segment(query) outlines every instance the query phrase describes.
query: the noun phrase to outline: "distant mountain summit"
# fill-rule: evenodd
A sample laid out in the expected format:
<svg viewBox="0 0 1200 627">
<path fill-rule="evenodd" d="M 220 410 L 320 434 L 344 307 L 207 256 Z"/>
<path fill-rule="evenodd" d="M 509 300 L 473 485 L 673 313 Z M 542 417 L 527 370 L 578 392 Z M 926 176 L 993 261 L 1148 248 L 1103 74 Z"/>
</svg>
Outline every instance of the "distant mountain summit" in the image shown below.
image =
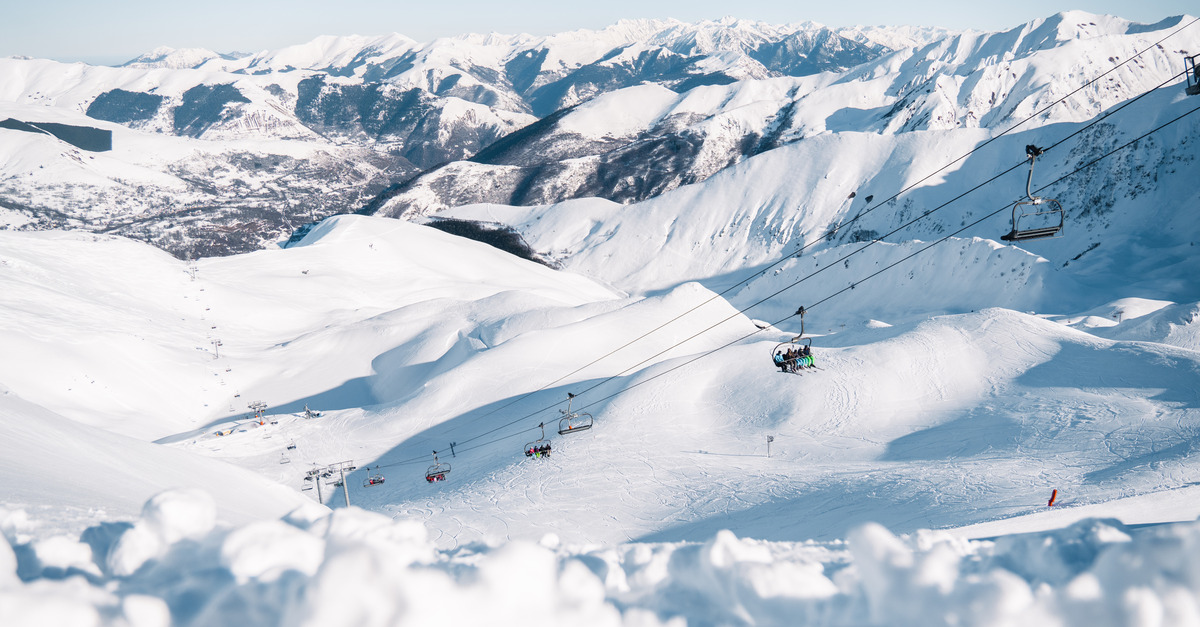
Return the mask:
<svg viewBox="0 0 1200 627">
<path fill-rule="evenodd" d="M 1181 24 L 1179 17 L 1146 26 L 1119 18 L 1076 11 L 1061 13 L 996 33 L 882 27 L 842 30 L 850 36 L 926 44 L 880 53 L 881 47 L 845 47 L 850 39 L 818 26 L 779 27 L 734 20 L 669 26 L 658 31 L 655 39 L 687 54 L 707 50 L 723 50 L 705 61 L 709 69 L 727 63 L 706 76 L 732 76 L 735 61 L 744 78 L 682 88 L 667 80 L 607 92 L 553 114 L 488 146 L 470 159 L 443 165 L 383 192 L 367 208 L 382 215 L 411 218 L 474 203 L 527 206 L 596 197 L 626 204 L 650 199 L 677 188 L 702 182 L 714 174 L 774 149 L 829 134 L 865 133 L 884 136 L 931 131 L 973 131 L 976 141 L 1014 125 L 1163 37 Z M 1153 47 L 1138 63 L 1123 66 L 1109 78 L 1081 90 L 1025 125 L 1029 130 L 1052 123 L 1081 122 L 1153 87 L 1178 70 L 1179 53 Z M 849 69 L 814 70 L 840 58 L 844 64 L 858 55 L 867 56 Z M 1192 50 L 1197 34 L 1183 32 L 1174 46 Z M 888 163 L 880 166 L 892 170 L 909 168 L 907 162 Z M 849 164 L 821 163 L 820 167 L 845 167 Z"/>
<path fill-rule="evenodd" d="M 196 68 L 214 59 L 226 61 L 231 61 L 248 55 L 241 53 L 220 54 L 207 49 L 197 48 L 176 49 L 162 46 L 128 61 L 118 67 L 145 69 L 185 69 Z"/>
<path fill-rule="evenodd" d="M 584 197 L 626 204 L 649 200 L 792 145 L 828 137 L 897 137 L 929 131 L 960 133 L 964 146 L 1024 118 L 1159 39 L 1182 22 L 1176 17 L 1152 25 L 1069 11 L 993 34 L 912 27 L 859 27 L 832 29 L 810 22 L 782 25 L 730 18 L 692 23 L 670 20 L 623 20 L 605 28 L 548 35 L 468 34 L 421 43 L 399 34 L 318 37 L 304 44 L 250 54 L 220 54 L 210 50 L 158 48 L 120 67 L 72 66 L 36 59 L 0 59 L 3 117 L 99 128 L 113 132 L 113 151 L 84 157 L 42 135 L 0 141 L 0 224 L 15 228 L 84 228 L 144 239 L 180 256 L 217 255 L 254 249 L 285 238 L 302 224 L 333 214 L 356 212 L 415 218 L 465 204 L 546 205 Z M 1181 50 L 1200 49 L 1195 36 L 1187 33 L 1072 96 L 1028 124 L 1032 127 L 1083 121 L 1154 86 L 1175 71 Z M 852 156 L 886 178 L 907 170 L 924 155 L 900 153 L 897 143 Z M 821 154 L 815 162 L 789 165 L 777 178 L 747 184 L 768 190 L 815 168 L 846 167 Z"/>
</svg>

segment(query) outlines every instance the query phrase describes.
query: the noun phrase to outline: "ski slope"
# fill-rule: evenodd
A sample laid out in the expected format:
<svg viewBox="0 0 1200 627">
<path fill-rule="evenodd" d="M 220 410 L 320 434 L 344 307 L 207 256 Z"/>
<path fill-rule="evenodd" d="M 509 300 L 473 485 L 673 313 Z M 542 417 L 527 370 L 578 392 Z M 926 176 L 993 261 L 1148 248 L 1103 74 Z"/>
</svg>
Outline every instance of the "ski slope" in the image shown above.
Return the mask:
<svg viewBox="0 0 1200 627">
<path fill-rule="evenodd" d="M 851 215 L 850 191 L 897 190 L 994 135 L 986 128 L 895 133 L 828 132 L 757 155 L 704 181 L 629 207 L 590 198 L 547 207 L 466 206 L 448 215 L 515 225 L 537 249 L 564 260 L 565 270 L 551 269 L 424 226 L 349 214 L 325 220 L 294 245 L 188 263 L 129 239 L 72 231 L 0 232 L 0 625 L 366 625 L 425 624 L 718 625 L 1200 625 L 1200 461 L 1200 286 L 1197 282 L 1193 117 L 1093 172 L 1063 238 L 1009 247 L 998 242 L 1005 219 L 947 238 L 948 233 L 1014 198 L 998 191 L 954 205 L 954 214 L 883 242 L 877 234 L 954 197 L 1007 164 L 1025 143 L 1064 137 L 1089 118 L 1079 106 L 1055 123 L 1008 137 L 860 225 L 860 237 L 823 241 L 826 229 Z M 1132 122 L 1100 129 L 1044 171 L 1047 180 L 1197 105 L 1165 90 L 1140 102 Z M 602 136 L 608 122 L 630 134 L 666 109 L 671 95 L 643 86 L 658 105 L 613 121 L 614 96 L 581 108 L 577 131 Z M 770 355 L 804 330 L 818 367 L 790 375 L 773 367 Z M 31 144 L 0 150 L 11 172 L 72 158 Z M 1089 17 L 1072 14 L 1019 30 L 1026 44 L 1071 47 L 1049 37 Z M 595 416 L 591 430 L 557 433 L 569 393 L 572 409 Z M 966 34 L 928 46 L 951 57 L 988 38 Z M 521 451 L 544 434 L 554 448 L 548 458 L 527 458 Z M 452 467 L 445 482 L 424 480 L 434 457 Z M 63 169 L 64 185 L 104 164 Z M 328 467 L 352 464 L 341 489 Z M 1126 22 L 1104 21 L 1097 29 L 1137 30 Z M 322 58 L 328 51 L 296 49 L 297 58 Z"/>
<path fill-rule="evenodd" d="M 777 372 L 768 359 L 776 345 L 800 331 L 795 317 L 772 328 L 694 282 L 650 295 L 627 295 L 577 275 L 556 271 L 424 227 L 385 219 L 347 216 L 327 221 L 295 247 L 198 262 L 194 268 L 142 244 L 89 234 L 4 232 L 0 274 L 5 345 L 22 351 L 19 365 L 4 359 L 0 405 L 6 496 L 0 514 L 0 615 L 6 624 L 228 624 L 252 615 L 280 624 L 523 623 L 534 605 L 548 621 L 588 625 L 709 624 L 914 624 L 1032 620 L 1065 624 L 1130 624 L 1135 613 L 1156 611 L 1170 624 L 1187 624 L 1194 580 L 1162 556 L 1134 573 L 1120 565 L 1162 545 L 1188 556 L 1200 535 L 1194 494 L 1200 473 L 1192 454 L 1200 410 L 1200 353 L 1180 339 L 1194 335 L 1190 304 L 1129 297 L 1074 311 L 1054 311 L 1044 259 L 984 240 L 952 240 L 938 254 L 1007 255 L 1035 268 L 1023 279 L 1045 309 L 1032 314 L 1000 306 L 918 316 L 911 284 L 883 283 L 873 289 L 902 315 L 835 326 L 816 309 L 806 317 L 820 368 L 796 375 Z M 322 483 L 323 508 L 301 478 L 313 467 L 349 460 L 359 467 L 347 476 L 348 498 Z M 589 431 L 560 437 L 554 429 L 567 392 L 597 420 Z M 1003 258 L 963 278 L 984 292 L 1012 281 Z M 543 421 L 554 451 L 546 460 L 522 456 L 523 445 L 539 436 Z M 453 467 L 445 483 L 422 480 L 434 450 Z M 950 263 L 915 264 L 916 281 L 931 285 Z M 261 425 L 244 408 L 251 399 L 269 405 Z M 607 353 L 682 314 L 681 319 L 613 354 Z M 387 481 L 364 488 L 368 467 Z M 323 414 L 303 418 L 305 404 Z"/>
</svg>

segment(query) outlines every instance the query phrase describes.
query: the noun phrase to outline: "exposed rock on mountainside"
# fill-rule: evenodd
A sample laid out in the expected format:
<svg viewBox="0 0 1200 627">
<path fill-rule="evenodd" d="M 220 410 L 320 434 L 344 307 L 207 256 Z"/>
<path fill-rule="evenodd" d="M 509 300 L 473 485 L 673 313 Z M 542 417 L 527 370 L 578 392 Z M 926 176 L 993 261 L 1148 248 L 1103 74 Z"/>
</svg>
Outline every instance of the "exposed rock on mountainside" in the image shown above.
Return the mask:
<svg viewBox="0 0 1200 627">
<path fill-rule="evenodd" d="M 4 192 L 0 223 L 19 228 L 89 228 L 141 237 L 178 255 L 221 254 L 257 248 L 286 235 L 298 222 L 361 209 L 373 195 L 426 169 L 472 157 L 499 140 L 555 112 L 622 88 L 652 83 L 681 93 L 701 85 L 844 70 L 888 51 L 868 38 L 847 39 L 817 24 L 781 26 L 735 20 L 698 23 L 646 20 L 621 22 L 601 31 L 578 31 L 545 37 L 470 35 L 420 43 L 396 34 L 377 37 L 321 37 L 307 44 L 251 55 L 160 48 L 115 69 L 24 59 L 0 59 L 0 107 L 19 120 L 48 108 L 65 124 L 86 125 L 88 118 L 112 123 L 116 151 L 101 164 L 86 162 L 50 143 L 39 147 L 38 162 L 11 158 L 0 172 L 0 191 Z M 622 182 L 629 167 L 695 143 L 695 139 L 667 128 L 646 147 L 626 147 L 587 173 L 575 193 L 617 191 L 613 197 L 632 201 L 699 178 Z M 529 202 L 557 198 L 554 168 L 513 178 Z M 507 141 L 508 153 L 496 163 L 515 158 L 515 142 Z M 724 157 L 710 164 L 711 172 L 733 161 Z M 558 152 L 579 153 L 565 145 Z"/>
</svg>

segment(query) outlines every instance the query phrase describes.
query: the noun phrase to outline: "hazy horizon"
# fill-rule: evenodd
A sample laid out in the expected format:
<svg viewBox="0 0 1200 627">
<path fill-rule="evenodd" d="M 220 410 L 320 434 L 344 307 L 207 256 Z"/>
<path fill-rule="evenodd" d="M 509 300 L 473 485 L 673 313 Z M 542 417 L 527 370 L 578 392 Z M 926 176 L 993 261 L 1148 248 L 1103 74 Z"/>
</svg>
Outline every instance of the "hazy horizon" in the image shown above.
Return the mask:
<svg viewBox="0 0 1200 627">
<path fill-rule="evenodd" d="M 250 4 L 218 0 L 207 4 L 201 13 L 143 0 L 130 0 L 102 5 L 81 0 L 61 0 L 42 3 L 20 3 L 6 8 L 7 19 L 0 23 L 0 56 L 21 56 L 106 65 L 121 64 L 158 47 L 203 48 L 223 53 L 238 52 L 252 53 L 304 43 L 322 35 L 377 35 L 394 32 L 422 41 L 469 33 L 526 33 L 537 36 L 581 29 L 601 29 L 622 19 L 671 18 L 693 22 L 731 17 L 780 24 L 813 21 L 833 27 L 860 25 L 920 26 L 997 31 L 1070 9 L 1113 15 L 1148 24 L 1193 10 L 1192 0 L 1154 0 L 1133 4 L 1116 0 L 1096 0 L 1073 4 L 1024 0 L 997 5 L 964 6 L 960 3 L 930 2 L 903 4 L 874 0 L 853 4 L 802 2 L 786 5 L 766 0 L 746 0 L 733 9 L 728 4 L 707 0 L 688 2 L 615 0 L 602 5 L 578 6 L 567 12 L 547 0 L 526 0 L 515 5 L 463 0 L 450 11 L 439 5 L 414 6 L 379 0 L 348 0 L 332 12 L 325 4 L 309 0 L 263 0 Z"/>
</svg>

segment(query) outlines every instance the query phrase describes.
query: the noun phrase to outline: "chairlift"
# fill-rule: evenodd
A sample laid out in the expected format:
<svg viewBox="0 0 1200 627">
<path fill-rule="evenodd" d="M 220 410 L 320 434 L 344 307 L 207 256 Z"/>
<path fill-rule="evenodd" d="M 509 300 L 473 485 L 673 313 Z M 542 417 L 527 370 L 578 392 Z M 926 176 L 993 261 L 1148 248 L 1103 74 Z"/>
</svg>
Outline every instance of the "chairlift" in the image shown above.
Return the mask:
<svg viewBox="0 0 1200 627">
<path fill-rule="evenodd" d="M 451 469 L 451 465 L 447 463 L 440 463 L 436 451 L 433 454 L 435 463 L 427 469 L 425 477 L 427 482 L 431 483 L 439 481 L 444 481 Z"/>
<path fill-rule="evenodd" d="M 559 420 L 558 433 L 564 435 L 578 432 L 590 429 L 593 425 L 593 418 L 591 414 L 584 412 L 573 412 L 570 410 L 571 404 L 575 396 L 573 393 L 568 393 L 568 406 L 566 410 L 561 409 L 559 410 L 563 417 Z"/>
<path fill-rule="evenodd" d="M 1033 196 L 1031 190 L 1031 185 L 1034 165 L 1037 157 L 1043 154 L 1044 150 L 1034 145 L 1027 145 L 1026 150 L 1030 165 L 1027 181 L 1026 200 L 1019 201 L 1014 204 L 1012 216 L 1012 229 L 1010 233 L 1001 236 L 1002 240 L 1015 242 L 1059 236 L 1064 224 L 1064 211 L 1057 200 Z"/>
<path fill-rule="evenodd" d="M 1197 69 L 1196 60 L 1199 55 L 1187 56 L 1184 57 L 1184 65 L 1187 82 L 1185 93 L 1189 95 L 1200 95 L 1200 68 Z"/>
<path fill-rule="evenodd" d="M 363 487 L 365 488 L 385 483 L 385 478 L 383 474 L 379 472 L 379 467 L 377 464 L 375 473 L 371 472 L 369 468 L 367 470 L 367 476 L 363 482 Z"/>
<path fill-rule="evenodd" d="M 281 458 L 279 463 L 282 465 L 285 464 L 289 464 L 291 459 L 286 456 L 286 454 L 281 454 Z"/>
<path fill-rule="evenodd" d="M 551 445 L 549 441 L 545 439 L 544 423 L 540 423 L 538 427 L 542 429 L 541 436 L 535 441 L 527 443 L 524 448 L 525 456 L 528 457 L 539 458 L 549 457 L 551 452 Z"/>
<path fill-rule="evenodd" d="M 812 337 L 804 338 L 804 317 L 807 311 L 802 305 L 795 313 L 801 317 L 801 330 L 799 335 L 778 344 L 771 351 L 772 361 L 776 367 L 780 367 L 781 372 L 790 372 L 794 373 L 801 368 L 810 368 L 815 366 L 815 361 L 811 351 Z"/>
<path fill-rule="evenodd" d="M 295 450 L 297 447 L 294 441 L 290 441 L 287 446 L 287 450 Z"/>
</svg>

